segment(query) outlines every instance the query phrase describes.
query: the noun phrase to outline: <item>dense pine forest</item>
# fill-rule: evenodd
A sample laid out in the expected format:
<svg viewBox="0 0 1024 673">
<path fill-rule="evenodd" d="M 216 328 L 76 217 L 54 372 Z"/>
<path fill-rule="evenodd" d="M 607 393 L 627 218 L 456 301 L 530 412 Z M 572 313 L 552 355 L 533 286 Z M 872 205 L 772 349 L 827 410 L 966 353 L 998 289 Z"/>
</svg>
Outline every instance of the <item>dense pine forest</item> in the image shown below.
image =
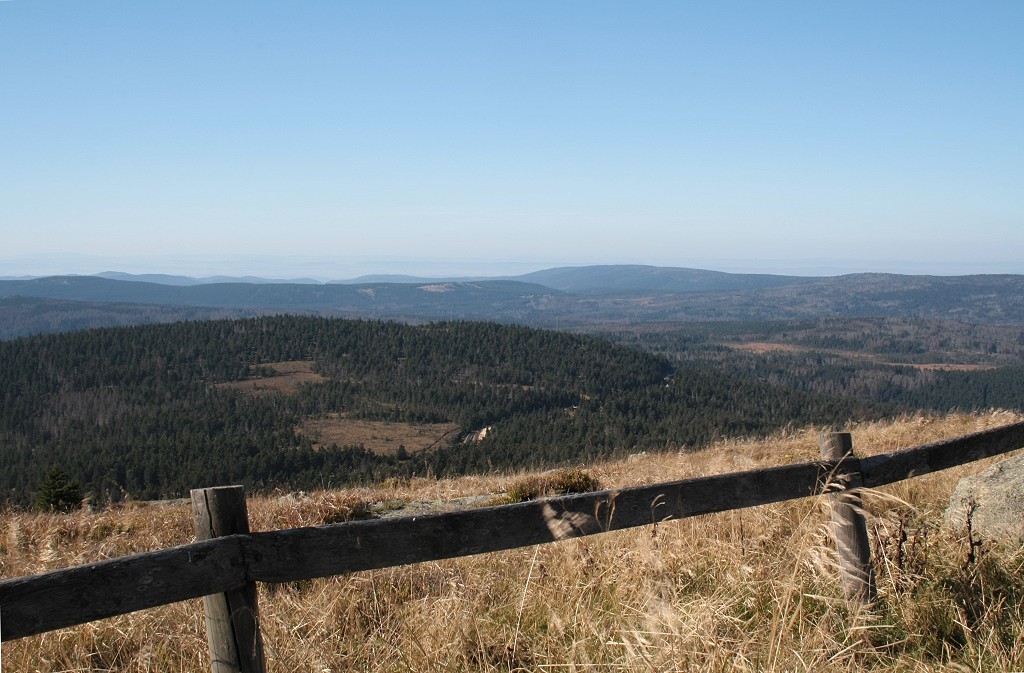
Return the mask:
<svg viewBox="0 0 1024 673">
<path fill-rule="evenodd" d="M 709 367 L 730 377 L 755 380 L 789 390 L 815 395 L 838 396 L 891 405 L 902 409 L 938 411 L 1024 408 L 1024 331 L 1019 327 L 976 325 L 954 321 L 913 318 L 821 318 L 812 320 L 698 323 L 639 326 L 605 334 L 610 339 L 667 357 L 680 368 Z"/>
<path fill-rule="evenodd" d="M 765 434 L 786 425 L 840 426 L 850 419 L 877 418 L 911 410 L 1024 409 L 1024 331 L 1013 327 L 987 327 L 919 319 L 829 319 L 748 323 L 730 322 L 634 326 L 593 336 L 482 322 L 406 323 L 299 316 L 278 316 L 94 329 L 0 341 L 0 474 L 5 502 L 27 507 L 48 471 L 59 467 L 97 501 L 180 497 L 201 486 L 242 482 L 252 490 L 307 489 L 414 475 L 446 475 L 577 463 L 632 452 L 701 447 L 718 437 Z"/>
<path fill-rule="evenodd" d="M 285 316 L 96 329 L 0 342 L 0 473 L 6 501 L 25 507 L 48 470 L 59 466 L 98 501 L 179 497 L 197 487 L 241 482 L 253 490 L 312 488 L 411 475 L 442 475 L 572 463 L 638 451 L 701 446 L 717 437 L 757 434 L 790 424 L 842 424 L 852 418 L 877 417 L 896 412 L 895 406 L 794 390 L 752 377 L 730 374 L 706 362 L 684 363 L 594 337 L 492 323 L 446 322 L 415 326 L 395 322 Z M 386 432 L 389 426 L 444 424 L 459 428 L 428 449 L 381 452 L 358 443 L 323 442 L 305 427 L 316 418 L 340 422 L 371 421 Z M 275 362 L 307 362 L 311 376 L 294 386 L 244 389 L 238 382 L 274 382 Z"/>
</svg>

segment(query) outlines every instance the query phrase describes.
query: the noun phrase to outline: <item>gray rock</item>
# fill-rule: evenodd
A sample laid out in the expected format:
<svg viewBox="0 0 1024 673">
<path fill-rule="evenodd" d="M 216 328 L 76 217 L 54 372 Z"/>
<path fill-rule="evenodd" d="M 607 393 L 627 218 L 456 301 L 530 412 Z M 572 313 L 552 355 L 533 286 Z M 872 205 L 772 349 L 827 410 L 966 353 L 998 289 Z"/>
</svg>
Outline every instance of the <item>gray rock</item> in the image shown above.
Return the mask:
<svg viewBox="0 0 1024 673">
<path fill-rule="evenodd" d="M 1013 543 L 1024 543 L 1024 456 L 1017 456 L 1000 461 L 976 474 L 961 479 L 951 497 L 944 515 L 946 525 L 962 531 L 965 527 L 969 516 L 974 534 L 986 541 L 1004 540 Z"/>
</svg>

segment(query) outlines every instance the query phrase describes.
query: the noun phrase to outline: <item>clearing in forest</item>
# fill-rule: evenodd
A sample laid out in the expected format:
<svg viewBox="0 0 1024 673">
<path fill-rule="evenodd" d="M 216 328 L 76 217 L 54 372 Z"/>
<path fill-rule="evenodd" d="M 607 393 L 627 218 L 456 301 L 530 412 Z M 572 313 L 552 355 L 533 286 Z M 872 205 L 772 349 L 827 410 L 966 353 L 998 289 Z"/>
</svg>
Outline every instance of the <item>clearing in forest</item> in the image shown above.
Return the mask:
<svg viewBox="0 0 1024 673">
<path fill-rule="evenodd" d="M 309 439 L 315 448 L 324 447 L 334 444 L 338 446 L 361 446 L 375 453 L 385 455 L 396 453 L 401 445 L 410 453 L 448 444 L 458 433 L 461 427 L 453 423 L 418 424 L 354 419 L 347 418 L 345 414 L 332 413 L 320 418 L 304 420 L 296 429 L 297 433 Z"/>
<path fill-rule="evenodd" d="M 267 363 L 259 366 L 273 371 L 272 375 L 251 378 L 241 381 L 217 384 L 215 387 L 235 389 L 255 395 L 263 395 L 273 393 L 289 394 L 295 392 L 299 385 L 306 383 L 316 383 L 328 380 L 312 370 L 313 361 L 283 361 L 283 362 Z"/>
</svg>

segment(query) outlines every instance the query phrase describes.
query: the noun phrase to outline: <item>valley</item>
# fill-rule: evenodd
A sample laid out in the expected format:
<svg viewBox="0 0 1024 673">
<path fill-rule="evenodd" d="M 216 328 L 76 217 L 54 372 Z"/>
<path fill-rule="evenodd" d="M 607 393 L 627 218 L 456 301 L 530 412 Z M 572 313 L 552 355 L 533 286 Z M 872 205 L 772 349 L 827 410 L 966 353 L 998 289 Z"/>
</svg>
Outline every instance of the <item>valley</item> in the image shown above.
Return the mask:
<svg viewBox="0 0 1024 673">
<path fill-rule="evenodd" d="M 722 437 L 750 436 L 808 423 L 834 427 L 911 412 L 1024 408 L 1024 328 L 1016 319 L 1022 277 L 902 277 L 867 274 L 829 278 L 749 275 L 651 267 L 617 266 L 556 269 L 511 279 L 405 279 L 401 282 L 301 283 L 142 281 L 128 277 L 73 277 L 0 282 L 0 314 L 7 338 L 0 341 L 0 472 L 5 501 L 24 507 L 48 468 L 61 465 L 93 500 L 178 498 L 200 484 L 240 482 L 255 490 L 355 484 L 430 474 L 437 476 L 565 465 L 645 451 L 696 450 Z M 949 314 L 984 316 L 980 323 L 950 319 Z"/>
<path fill-rule="evenodd" d="M 521 324 L 558 329 L 591 329 L 597 326 L 702 322 L 755 322 L 841 318 L 913 318 L 995 326 L 1024 327 L 1024 275 L 922 276 L 887 274 L 855 274 L 826 277 L 777 276 L 762 274 L 733 274 L 685 268 L 616 265 L 552 269 L 509 278 L 365 279 L 333 283 L 207 282 L 167 279 L 162 283 L 123 276 L 68 276 L 0 281 L 0 339 L 77 328 L 288 313 L 407 321 L 474 320 Z"/>
</svg>

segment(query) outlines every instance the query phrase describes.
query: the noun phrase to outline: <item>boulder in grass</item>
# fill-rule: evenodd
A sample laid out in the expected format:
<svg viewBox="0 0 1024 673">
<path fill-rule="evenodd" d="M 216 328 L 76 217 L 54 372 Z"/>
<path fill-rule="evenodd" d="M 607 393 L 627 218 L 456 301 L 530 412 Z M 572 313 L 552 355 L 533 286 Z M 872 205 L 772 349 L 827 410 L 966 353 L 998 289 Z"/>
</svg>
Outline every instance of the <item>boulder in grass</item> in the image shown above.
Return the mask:
<svg viewBox="0 0 1024 673">
<path fill-rule="evenodd" d="M 985 541 L 1005 541 L 1017 544 L 1024 543 L 1024 456 L 1015 456 L 998 462 L 978 473 L 961 479 L 951 497 L 944 516 L 947 525 L 959 529 L 964 529 L 970 516 L 972 532 Z"/>
</svg>

